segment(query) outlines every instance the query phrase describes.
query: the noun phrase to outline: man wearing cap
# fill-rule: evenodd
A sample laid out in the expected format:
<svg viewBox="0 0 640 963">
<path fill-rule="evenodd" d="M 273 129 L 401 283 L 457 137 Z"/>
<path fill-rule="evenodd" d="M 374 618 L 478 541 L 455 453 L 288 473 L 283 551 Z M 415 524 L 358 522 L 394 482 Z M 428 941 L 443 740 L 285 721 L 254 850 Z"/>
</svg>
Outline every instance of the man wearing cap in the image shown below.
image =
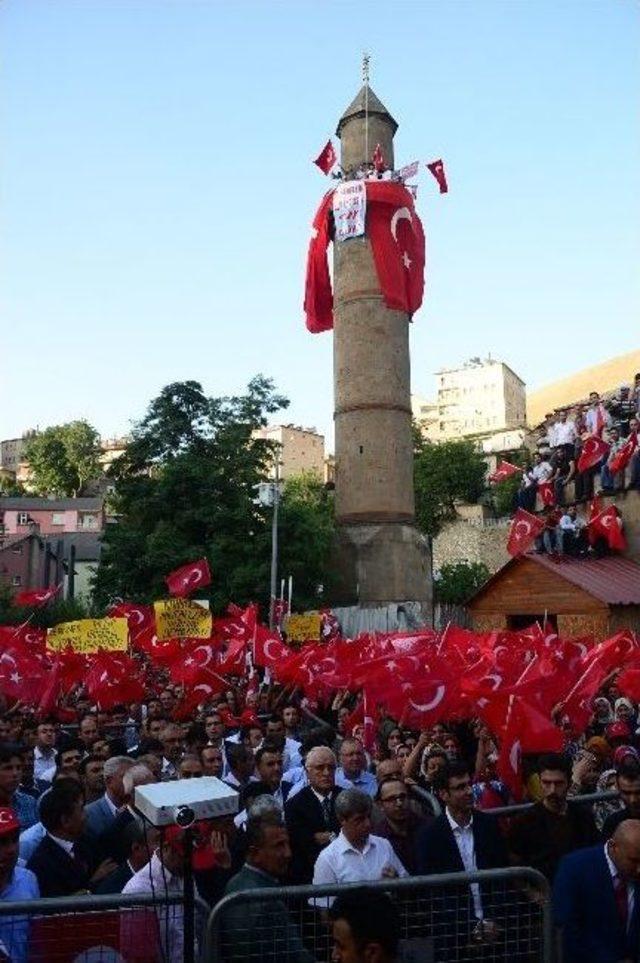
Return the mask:
<svg viewBox="0 0 640 963">
<path fill-rule="evenodd" d="M 16 815 L 12 809 L 2 806 L 0 810 L 0 900 L 7 902 L 13 902 L 40 898 L 40 894 L 37 880 L 33 872 L 25 868 L 17 866 L 20 826 Z M 27 917 L 16 917 L 0 916 L 0 942 L 12 963 L 26 963 L 28 955 L 29 922 Z"/>
</svg>

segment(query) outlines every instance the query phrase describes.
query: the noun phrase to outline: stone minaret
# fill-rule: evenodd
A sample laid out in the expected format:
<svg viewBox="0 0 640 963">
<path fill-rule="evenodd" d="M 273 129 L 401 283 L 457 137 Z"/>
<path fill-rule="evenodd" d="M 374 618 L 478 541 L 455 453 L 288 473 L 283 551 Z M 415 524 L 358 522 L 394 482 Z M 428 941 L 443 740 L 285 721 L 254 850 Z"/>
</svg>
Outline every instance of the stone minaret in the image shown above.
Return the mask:
<svg viewBox="0 0 640 963">
<path fill-rule="evenodd" d="M 379 619 L 382 628 L 391 603 L 402 603 L 400 626 L 405 612 L 413 612 L 408 621 L 428 622 L 431 605 L 431 568 L 427 540 L 415 529 L 415 517 L 410 394 L 409 315 L 386 307 L 382 298 L 369 239 L 364 237 L 334 244 L 334 367 L 336 474 L 335 506 L 338 534 L 335 564 L 337 575 L 334 598 L 336 605 L 388 610 Z M 338 122 L 337 134 L 341 142 L 341 165 L 346 177 L 363 162 L 370 162 L 375 146 L 380 143 L 387 167 L 393 167 L 393 138 L 398 125 L 370 88 L 364 86 Z M 370 625 L 376 625 L 375 613 L 370 613 Z"/>
</svg>

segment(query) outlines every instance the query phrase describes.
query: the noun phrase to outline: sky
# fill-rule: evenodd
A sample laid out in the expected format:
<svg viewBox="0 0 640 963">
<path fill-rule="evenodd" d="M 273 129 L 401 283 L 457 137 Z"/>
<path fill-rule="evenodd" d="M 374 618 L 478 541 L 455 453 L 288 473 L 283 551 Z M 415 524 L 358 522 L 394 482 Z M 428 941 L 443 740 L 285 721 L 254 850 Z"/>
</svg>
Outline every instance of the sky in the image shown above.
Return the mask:
<svg viewBox="0 0 640 963">
<path fill-rule="evenodd" d="M 638 263 L 640 232 L 640 6 L 633 0 L 451 0 L 224 2 L 220 0 L 4 0 L 0 4 L 0 140 L 0 439 L 18 436 L 26 429 L 86 417 L 106 438 L 126 432 L 166 383 L 194 378 L 212 395 L 241 393 L 254 373 L 269 375 L 292 404 L 281 420 L 316 427 L 332 438 L 332 334 L 308 335 L 302 313 L 303 275 L 311 218 L 329 183 L 312 163 L 360 86 L 362 51 L 371 56 L 371 87 L 398 122 L 396 164 L 444 158 L 451 191 L 442 197 L 423 163 L 417 205 L 427 233 L 426 297 L 411 329 L 412 391 L 426 397 L 434 395 L 433 371 L 487 353 L 508 363 L 533 388 L 640 345 Z"/>
</svg>

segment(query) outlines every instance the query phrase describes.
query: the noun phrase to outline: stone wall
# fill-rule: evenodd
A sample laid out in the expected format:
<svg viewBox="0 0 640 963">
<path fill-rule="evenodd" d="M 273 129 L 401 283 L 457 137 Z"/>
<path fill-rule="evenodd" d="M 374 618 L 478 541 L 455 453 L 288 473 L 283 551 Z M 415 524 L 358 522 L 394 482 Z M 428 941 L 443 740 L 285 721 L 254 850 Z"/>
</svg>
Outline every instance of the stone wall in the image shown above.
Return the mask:
<svg viewBox="0 0 640 963">
<path fill-rule="evenodd" d="M 445 564 L 463 561 L 476 562 L 484 562 L 492 575 L 510 559 L 506 547 L 509 525 L 509 520 L 490 521 L 482 518 L 472 519 L 460 517 L 445 525 L 433 542 L 433 566 L 435 572 Z"/>
</svg>

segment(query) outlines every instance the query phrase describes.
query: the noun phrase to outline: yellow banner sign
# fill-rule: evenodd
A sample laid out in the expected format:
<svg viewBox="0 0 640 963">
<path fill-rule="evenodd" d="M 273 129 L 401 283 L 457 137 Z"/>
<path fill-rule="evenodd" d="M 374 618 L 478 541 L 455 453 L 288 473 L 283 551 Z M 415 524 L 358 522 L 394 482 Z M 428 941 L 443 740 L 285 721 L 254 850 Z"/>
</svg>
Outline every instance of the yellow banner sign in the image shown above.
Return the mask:
<svg viewBox="0 0 640 963">
<path fill-rule="evenodd" d="M 321 631 L 321 615 L 317 612 L 310 612 L 302 614 L 288 616 L 284 621 L 284 630 L 286 633 L 288 642 L 303 642 L 309 640 L 319 640 Z"/>
<path fill-rule="evenodd" d="M 212 631 L 212 615 L 208 610 L 193 600 L 182 598 L 176 598 L 165 601 L 154 602 L 157 640 L 162 641 L 174 638 L 209 638 Z"/>
<path fill-rule="evenodd" d="M 83 654 L 95 653 L 100 649 L 111 651 L 126 651 L 128 644 L 128 624 L 126 618 L 105 618 L 101 619 L 86 619 L 61 623 L 47 630 L 47 648 L 56 651 L 61 651 L 69 648 L 76 652 Z"/>
</svg>

